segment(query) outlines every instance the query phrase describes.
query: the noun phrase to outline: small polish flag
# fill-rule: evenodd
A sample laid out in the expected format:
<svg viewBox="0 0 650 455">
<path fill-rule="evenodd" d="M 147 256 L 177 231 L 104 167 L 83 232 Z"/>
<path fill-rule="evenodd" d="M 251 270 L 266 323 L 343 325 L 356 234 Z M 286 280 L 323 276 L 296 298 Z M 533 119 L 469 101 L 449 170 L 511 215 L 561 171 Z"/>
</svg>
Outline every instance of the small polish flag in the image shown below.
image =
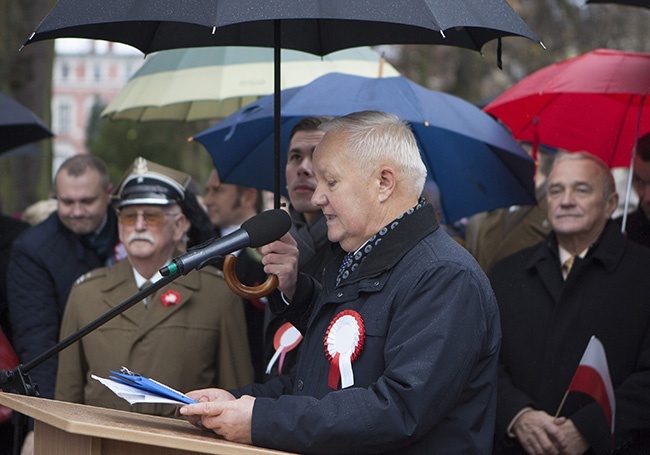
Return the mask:
<svg viewBox="0 0 650 455">
<path fill-rule="evenodd" d="M 606 417 L 611 429 L 611 433 L 614 433 L 615 400 L 614 393 L 604 348 L 601 342 L 594 336 L 592 336 L 587 346 L 577 369 L 569 386 L 568 391 L 581 392 L 592 396 L 601 407 Z"/>
</svg>

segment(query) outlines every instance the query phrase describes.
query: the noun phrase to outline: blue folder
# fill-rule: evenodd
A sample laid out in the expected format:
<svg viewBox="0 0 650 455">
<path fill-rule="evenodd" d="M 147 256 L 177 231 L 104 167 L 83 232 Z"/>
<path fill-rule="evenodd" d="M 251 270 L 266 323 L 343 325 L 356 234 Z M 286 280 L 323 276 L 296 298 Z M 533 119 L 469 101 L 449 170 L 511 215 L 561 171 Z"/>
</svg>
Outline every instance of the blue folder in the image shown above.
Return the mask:
<svg viewBox="0 0 650 455">
<path fill-rule="evenodd" d="M 196 401 L 177 391 L 165 385 L 136 373 L 131 372 L 126 368 L 122 368 L 121 372 L 110 370 L 111 376 L 108 377 L 113 380 L 144 391 L 158 395 L 162 397 L 179 401 L 188 404 L 196 403 Z"/>
</svg>

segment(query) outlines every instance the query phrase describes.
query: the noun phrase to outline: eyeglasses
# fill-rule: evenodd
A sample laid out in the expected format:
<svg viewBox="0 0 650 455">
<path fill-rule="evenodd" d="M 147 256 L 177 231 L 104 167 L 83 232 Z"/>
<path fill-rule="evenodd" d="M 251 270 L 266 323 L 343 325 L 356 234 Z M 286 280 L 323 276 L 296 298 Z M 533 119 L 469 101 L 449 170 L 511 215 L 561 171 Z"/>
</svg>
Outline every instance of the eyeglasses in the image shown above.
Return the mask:
<svg viewBox="0 0 650 455">
<path fill-rule="evenodd" d="M 181 213 L 166 213 L 162 211 L 134 211 L 124 212 L 122 211 L 118 213 L 118 218 L 121 223 L 126 226 L 131 226 L 135 225 L 139 216 L 142 216 L 146 224 L 150 226 L 158 226 L 162 224 L 165 216 L 176 216 Z"/>
</svg>

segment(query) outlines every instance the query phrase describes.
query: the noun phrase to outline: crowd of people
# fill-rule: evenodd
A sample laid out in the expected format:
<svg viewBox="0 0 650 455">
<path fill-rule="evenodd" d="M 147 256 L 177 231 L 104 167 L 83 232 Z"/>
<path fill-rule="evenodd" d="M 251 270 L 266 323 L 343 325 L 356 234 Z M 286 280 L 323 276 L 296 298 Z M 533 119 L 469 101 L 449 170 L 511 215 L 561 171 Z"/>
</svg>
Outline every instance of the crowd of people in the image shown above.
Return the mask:
<svg viewBox="0 0 650 455">
<path fill-rule="evenodd" d="M 541 153 L 536 177 L 537 205 L 501 209 L 471 218 L 462 242 L 440 223 L 440 194 L 421 159 L 416 140 L 407 124 L 390 114 L 366 110 L 339 118 L 307 117 L 292 128 L 285 172 L 292 227 L 285 236 L 261 248 L 237 251 L 237 275 L 245 285 L 255 286 L 271 274 L 278 277 L 278 288 L 264 298 L 240 298 L 230 291 L 221 271 L 222 260 L 180 277 L 29 372 L 42 397 L 185 419 L 230 441 L 301 453 L 598 454 L 650 454 L 650 285 L 644 280 L 650 265 L 650 135 L 638 140 L 632 180 L 639 197 L 638 209 L 626 217 L 626 231 L 621 233 L 622 218 L 612 218 L 619 199 L 610 168 L 588 152 Z M 139 157 L 115 186 L 109 180 L 105 163 L 90 155 L 78 155 L 65 161 L 54 176 L 55 211 L 34 226 L 3 216 L 0 220 L 0 325 L 21 362 L 26 363 L 162 277 L 158 270 L 179 254 L 209 238 L 228 235 L 265 208 L 260 190 L 222 182 L 216 169 L 209 176 L 202 195 L 194 192 L 190 175 Z M 169 405 L 129 405 L 89 376 L 103 376 L 123 366 L 185 392 L 199 403 L 177 407 Z M 612 425 L 596 398 L 567 390 L 592 335 L 604 345 L 616 404 Z M 277 341 L 291 331 L 296 342 L 288 346 Z M 30 436 L 22 449 L 29 453 Z"/>
</svg>

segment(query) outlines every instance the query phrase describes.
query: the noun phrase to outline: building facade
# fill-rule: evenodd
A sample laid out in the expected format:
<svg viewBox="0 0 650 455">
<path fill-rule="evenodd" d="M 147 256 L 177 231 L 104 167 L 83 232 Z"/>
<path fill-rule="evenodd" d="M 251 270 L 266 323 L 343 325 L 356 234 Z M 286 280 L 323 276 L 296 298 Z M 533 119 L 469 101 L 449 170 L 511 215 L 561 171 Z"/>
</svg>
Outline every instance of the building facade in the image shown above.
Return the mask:
<svg viewBox="0 0 650 455">
<path fill-rule="evenodd" d="M 55 135 L 53 142 L 53 175 L 64 160 L 73 155 L 86 152 L 87 129 L 93 107 L 97 103 L 107 105 L 144 62 L 143 54 L 116 52 L 112 43 L 89 42 L 89 50 L 70 52 L 62 52 L 58 50 L 55 56 L 53 68 L 52 106 L 52 130 Z"/>
</svg>

